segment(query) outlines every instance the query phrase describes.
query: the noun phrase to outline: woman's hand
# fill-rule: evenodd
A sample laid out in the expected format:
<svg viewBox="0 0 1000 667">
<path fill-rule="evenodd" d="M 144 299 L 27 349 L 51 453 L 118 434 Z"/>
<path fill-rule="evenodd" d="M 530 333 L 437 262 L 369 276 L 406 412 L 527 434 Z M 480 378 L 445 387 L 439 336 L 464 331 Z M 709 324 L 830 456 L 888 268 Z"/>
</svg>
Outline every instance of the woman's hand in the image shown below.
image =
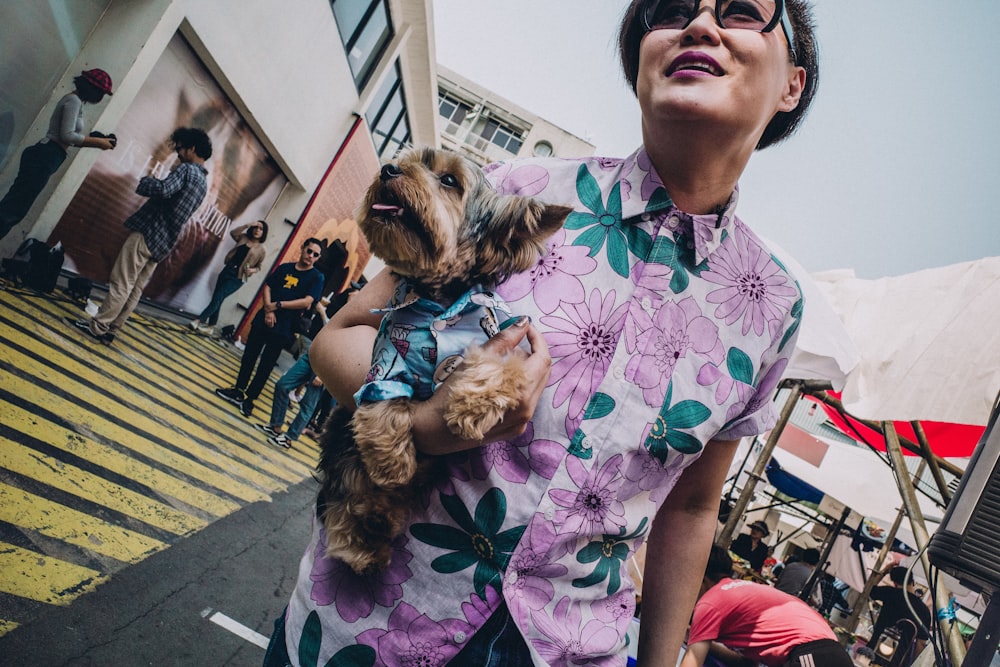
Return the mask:
<svg viewBox="0 0 1000 667">
<path fill-rule="evenodd" d="M 276 323 L 276 315 L 274 311 L 270 311 L 265 313 L 264 320 L 265 325 L 270 328 L 274 327 Z"/>
<path fill-rule="evenodd" d="M 486 433 L 482 441 L 463 440 L 454 435 L 447 426 L 443 416 L 450 388 L 448 379 L 441 385 L 429 400 L 415 404 L 413 416 L 413 434 L 418 447 L 424 453 L 437 455 L 472 449 L 486 443 L 516 438 L 524 432 L 528 423 L 532 418 L 550 374 L 551 360 L 548 347 L 542 335 L 530 325 L 528 317 L 523 317 L 518 322 L 499 333 L 482 346 L 498 353 L 522 357 L 527 378 L 527 382 L 521 391 L 520 400 L 517 407 L 507 412 L 499 423 Z M 530 347 L 530 354 L 519 347 L 520 342 L 526 337 Z"/>
</svg>

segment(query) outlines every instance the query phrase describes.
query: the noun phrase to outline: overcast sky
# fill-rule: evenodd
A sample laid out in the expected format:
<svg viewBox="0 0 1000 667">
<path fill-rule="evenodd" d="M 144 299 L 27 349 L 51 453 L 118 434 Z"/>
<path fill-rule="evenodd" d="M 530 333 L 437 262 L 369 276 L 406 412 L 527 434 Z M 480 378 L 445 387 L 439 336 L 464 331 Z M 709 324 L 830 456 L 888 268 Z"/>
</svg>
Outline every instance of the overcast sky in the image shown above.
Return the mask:
<svg viewBox="0 0 1000 667">
<path fill-rule="evenodd" d="M 740 216 L 758 232 L 787 250 L 810 272 L 850 267 L 863 279 L 891 276 L 1000 254 L 1000 219 L 992 201 L 1000 192 L 1000 97 L 997 64 L 1000 54 L 1000 3 L 995 0 L 927 1 L 815 0 L 821 71 L 819 91 L 803 127 L 788 142 L 755 154 L 741 181 Z M 638 106 L 619 73 L 614 35 L 625 0 L 433 0 L 438 62 L 596 145 L 598 155 L 625 156 L 640 144 Z"/>
</svg>

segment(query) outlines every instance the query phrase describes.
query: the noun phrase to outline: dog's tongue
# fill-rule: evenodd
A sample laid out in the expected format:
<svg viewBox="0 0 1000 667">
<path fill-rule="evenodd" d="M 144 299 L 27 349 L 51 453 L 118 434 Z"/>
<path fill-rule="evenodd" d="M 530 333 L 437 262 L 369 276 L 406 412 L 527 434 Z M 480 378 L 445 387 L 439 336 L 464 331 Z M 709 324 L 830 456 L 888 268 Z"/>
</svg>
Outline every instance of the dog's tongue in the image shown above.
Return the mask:
<svg viewBox="0 0 1000 667">
<path fill-rule="evenodd" d="M 383 212 L 395 217 L 401 215 L 403 211 L 402 207 L 394 205 L 376 203 L 372 205 L 372 210 Z"/>
</svg>

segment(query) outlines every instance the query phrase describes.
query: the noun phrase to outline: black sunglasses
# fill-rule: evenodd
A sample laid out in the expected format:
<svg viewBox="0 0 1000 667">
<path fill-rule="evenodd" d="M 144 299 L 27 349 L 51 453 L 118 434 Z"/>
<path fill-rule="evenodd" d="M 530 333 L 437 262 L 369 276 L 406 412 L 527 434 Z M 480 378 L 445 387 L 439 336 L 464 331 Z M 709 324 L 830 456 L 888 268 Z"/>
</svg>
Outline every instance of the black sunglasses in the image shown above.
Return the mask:
<svg viewBox="0 0 1000 667">
<path fill-rule="evenodd" d="M 771 31 L 780 24 L 787 41 L 792 62 L 796 62 L 796 54 L 794 48 L 794 32 L 786 11 L 784 0 L 716 0 L 714 14 L 717 24 L 724 29 L 740 29 L 766 33 Z M 649 32 L 665 29 L 683 30 L 695 19 L 700 10 L 701 0 L 648 0 L 642 11 L 642 18 L 645 30 Z"/>
</svg>

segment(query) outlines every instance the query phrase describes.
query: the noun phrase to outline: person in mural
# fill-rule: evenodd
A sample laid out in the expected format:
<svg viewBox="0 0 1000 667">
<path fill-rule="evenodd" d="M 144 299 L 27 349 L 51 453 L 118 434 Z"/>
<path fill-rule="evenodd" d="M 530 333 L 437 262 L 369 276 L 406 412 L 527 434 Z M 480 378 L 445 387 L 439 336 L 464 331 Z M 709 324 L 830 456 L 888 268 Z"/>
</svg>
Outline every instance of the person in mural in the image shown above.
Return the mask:
<svg viewBox="0 0 1000 667">
<path fill-rule="evenodd" d="M 0 239 L 6 236 L 27 214 L 33 204 L 52 176 L 65 160 L 70 147 L 114 150 L 117 141 L 114 135 L 84 136 L 84 131 L 83 104 L 98 104 L 107 95 L 113 95 L 111 77 L 104 70 L 96 68 L 84 71 L 73 79 L 75 89 L 61 98 L 52 113 L 47 133 L 43 140 L 25 149 L 22 154 L 17 175 L 9 190 L 0 202 Z"/>
<path fill-rule="evenodd" d="M 253 412 L 255 400 L 259 397 L 282 351 L 293 342 L 296 331 L 296 324 L 303 311 L 309 311 L 322 294 L 324 274 L 313 266 L 325 250 L 326 242 L 311 237 L 302 244 L 298 261 L 280 265 L 266 280 L 263 289 L 263 304 L 253 321 L 247 339 L 235 386 L 215 389 L 216 395 L 236 405 L 244 416 L 249 418 Z"/>
<path fill-rule="evenodd" d="M 266 250 L 263 244 L 268 234 L 267 221 L 259 220 L 255 222 L 233 228 L 229 233 L 237 244 L 225 256 L 223 269 L 218 276 L 210 302 L 195 320 L 190 322 L 190 326 L 193 330 L 210 335 L 214 333 L 214 328 L 218 321 L 219 313 L 224 300 L 237 291 L 249 277 L 260 271 L 266 256 Z"/>
<path fill-rule="evenodd" d="M 530 316 L 532 325 L 506 328 L 486 345 L 523 357 L 530 376 L 520 403 L 481 441 L 459 441 L 442 418 L 448 381 L 428 401 L 414 404 L 414 437 L 423 454 L 443 456 L 451 474 L 416 506 L 386 570 L 361 577 L 340 561 L 326 558 L 322 522 L 315 521 L 286 612 L 278 618 L 264 665 L 397 664 L 403 655 L 414 664 L 494 665 L 624 665 L 636 591 L 627 567 L 628 558 L 645 542 L 647 559 L 637 651 L 640 665 L 675 665 L 714 537 L 722 486 L 739 439 L 768 431 L 777 420 L 772 398 L 795 344 L 803 303 L 796 280 L 736 214 L 738 180 L 755 149 L 769 147 L 794 132 L 814 95 L 818 72 L 810 8 L 805 0 L 716 1 L 632 0 L 623 16 L 618 39 L 624 72 L 640 103 L 643 144 L 628 158 L 529 158 L 489 165 L 484 169 L 499 193 L 531 196 L 575 208 L 533 270 L 511 277 L 497 288 L 515 314 Z M 371 310 L 386 306 L 397 280 L 383 271 L 337 314 L 312 344 L 312 365 L 340 403 L 350 405 L 368 370 L 379 319 Z"/>
<path fill-rule="evenodd" d="M 159 263 L 168 256 L 176 243 L 182 229 L 204 199 L 207 189 L 207 170 L 203 163 L 212 156 L 212 142 L 202 129 L 182 127 L 175 130 L 170 138 L 179 161 L 163 180 L 148 175 L 140 179 L 135 192 L 150 199 L 125 221 L 125 227 L 132 230 L 119 252 L 110 276 L 107 294 L 96 315 L 89 320 L 76 320 L 74 325 L 102 343 L 110 345 L 138 303 L 144 288 Z"/>
<path fill-rule="evenodd" d="M 732 579 L 732 559 L 724 548 L 713 545 L 705 570 L 690 627 L 687 649 L 679 667 L 702 667 L 709 655 L 727 665 L 767 665 L 771 667 L 853 667 L 854 663 L 825 619 L 800 599 L 764 584 Z"/>
</svg>

